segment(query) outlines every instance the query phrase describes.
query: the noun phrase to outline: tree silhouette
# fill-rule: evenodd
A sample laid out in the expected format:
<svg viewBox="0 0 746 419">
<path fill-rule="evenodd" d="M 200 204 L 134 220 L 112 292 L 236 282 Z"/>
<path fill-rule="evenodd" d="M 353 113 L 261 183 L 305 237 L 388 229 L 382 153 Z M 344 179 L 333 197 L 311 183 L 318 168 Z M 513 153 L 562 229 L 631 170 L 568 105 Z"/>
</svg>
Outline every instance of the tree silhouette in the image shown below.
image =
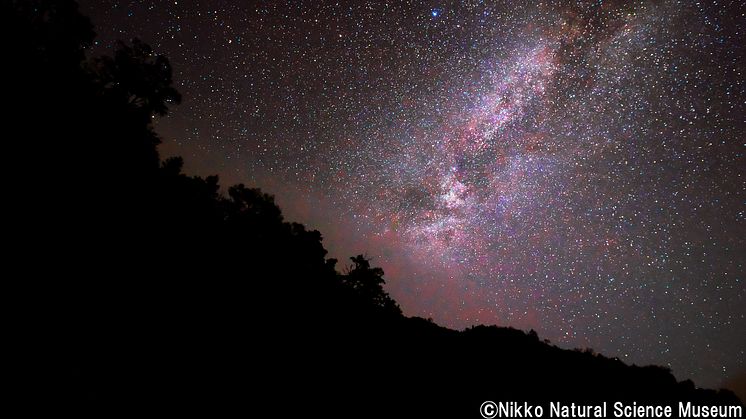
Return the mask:
<svg viewBox="0 0 746 419">
<path fill-rule="evenodd" d="M 120 41 L 113 57 L 104 56 L 96 58 L 91 65 L 95 82 L 99 84 L 104 94 L 123 100 L 134 110 L 139 111 L 145 118 L 154 115 L 164 116 L 168 113 L 168 104 L 179 104 L 182 96 L 172 87 L 172 71 L 169 61 L 163 56 L 155 54 L 151 47 L 138 39 L 133 39 L 132 46 Z"/>
<path fill-rule="evenodd" d="M 358 255 L 350 258 L 353 264 L 348 270 L 347 274 L 343 278 L 345 283 L 353 290 L 354 294 L 362 300 L 371 303 L 373 306 L 381 309 L 388 314 L 401 315 L 401 311 L 398 305 L 388 294 L 383 288 L 385 281 L 383 278 L 384 273 L 382 269 L 377 267 L 371 269 L 370 262 L 362 255 Z"/>
</svg>

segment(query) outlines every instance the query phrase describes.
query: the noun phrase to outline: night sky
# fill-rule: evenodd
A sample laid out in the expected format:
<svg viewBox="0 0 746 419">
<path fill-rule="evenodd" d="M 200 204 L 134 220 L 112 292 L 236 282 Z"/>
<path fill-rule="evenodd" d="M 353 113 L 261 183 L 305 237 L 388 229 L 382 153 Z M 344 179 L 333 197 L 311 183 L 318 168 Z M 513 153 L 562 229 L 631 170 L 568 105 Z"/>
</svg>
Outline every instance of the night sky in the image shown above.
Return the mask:
<svg viewBox="0 0 746 419">
<path fill-rule="evenodd" d="M 162 156 L 183 155 L 188 174 L 220 174 L 224 186 L 240 182 L 273 193 L 287 218 L 321 231 L 331 255 L 346 263 L 349 256 L 363 252 L 386 271 L 387 288 L 407 315 L 428 316 L 440 324 L 458 329 L 481 323 L 536 330 L 540 336 L 566 348 L 587 347 L 629 363 L 669 365 L 679 379 L 693 378 L 698 385 L 712 387 L 746 369 L 745 195 L 746 85 L 746 6 L 738 1 L 603 1 L 543 3 L 528 1 L 394 1 L 390 2 L 340 1 L 85 1 L 80 9 L 92 18 L 99 36 L 96 52 L 110 52 L 116 39 L 140 38 L 170 58 L 183 103 L 155 125 L 163 137 Z"/>
</svg>

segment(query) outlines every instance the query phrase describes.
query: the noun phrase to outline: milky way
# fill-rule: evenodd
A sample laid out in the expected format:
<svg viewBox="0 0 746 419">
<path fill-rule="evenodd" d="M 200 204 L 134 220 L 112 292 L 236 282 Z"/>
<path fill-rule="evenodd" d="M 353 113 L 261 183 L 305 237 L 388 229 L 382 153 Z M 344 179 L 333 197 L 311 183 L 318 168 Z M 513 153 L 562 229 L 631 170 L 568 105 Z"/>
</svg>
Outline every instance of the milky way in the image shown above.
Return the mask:
<svg viewBox="0 0 746 419">
<path fill-rule="evenodd" d="M 221 175 L 224 184 L 241 182 L 259 186 L 276 195 L 287 217 L 320 229 L 334 257 L 365 253 L 386 270 L 387 288 L 409 315 L 420 315 L 456 329 L 481 323 L 530 328 L 564 348 L 589 347 L 631 363 L 668 365 L 680 379 L 692 377 L 701 385 L 714 386 L 745 368 L 746 320 L 744 181 L 746 14 L 739 2 L 609 1 L 544 3 L 524 2 L 239 2 L 172 2 L 83 1 L 83 11 L 92 16 L 101 36 L 97 51 L 108 51 L 116 38 L 140 37 L 170 58 L 185 102 L 157 125 L 165 140 L 161 153 L 183 155 L 191 173 Z"/>
</svg>

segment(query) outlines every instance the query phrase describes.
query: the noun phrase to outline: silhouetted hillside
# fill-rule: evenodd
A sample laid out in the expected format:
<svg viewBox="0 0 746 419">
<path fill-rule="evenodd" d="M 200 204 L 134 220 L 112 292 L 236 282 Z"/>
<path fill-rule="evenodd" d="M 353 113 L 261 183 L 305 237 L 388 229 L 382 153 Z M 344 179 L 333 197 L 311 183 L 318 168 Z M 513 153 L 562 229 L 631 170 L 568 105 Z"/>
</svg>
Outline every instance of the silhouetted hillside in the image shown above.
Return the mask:
<svg viewBox="0 0 746 419">
<path fill-rule="evenodd" d="M 114 57 L 84 58 L 94 36 L 90 22 L 78 13 L 73 1 L 3 1 L 0 28 L 7 43 L 8 98 L 5 118 L 11 219 L 14 267 L 18 268 L 9 280 L 22 285 L 25 308 L 14 319 L 33 323 L 26 332 L 41 341 L 31 352 L 45 366 L 44 376 L 30 378 L 45 387 L 33 403 L 81 415 L 205 413 L 214 416 L 229 412 L 248 414 L 351 416 L 387 415 L 479 417 L 478 407 L 483 400 L 654 401 L 693 400 L 710 404 L 739 403 L 730 391 L 697 390 L 691 382 L 677 382 L 668 370 L 658 367 L 636 367 L 592 353 L 562 350 L 539 340 L 535 333 L 481 325 L 464 331 L 450 330 L 419 318 L 407 318 L 383 289 L 383 272 L 358 255 L 338 269 L 336 260 L 327 258 L 320 233 L 285 220 L 270 194 L 238 184 L 221 194 L 217 177 L 200 178 L 183 175 L 179 157 L 161 161 L 156 148 L 160 141 L 150 122 L 181 99 L 171 84 L 171 69 L 167 60 L 139 41 L 121 45 Z"/>
</svg>

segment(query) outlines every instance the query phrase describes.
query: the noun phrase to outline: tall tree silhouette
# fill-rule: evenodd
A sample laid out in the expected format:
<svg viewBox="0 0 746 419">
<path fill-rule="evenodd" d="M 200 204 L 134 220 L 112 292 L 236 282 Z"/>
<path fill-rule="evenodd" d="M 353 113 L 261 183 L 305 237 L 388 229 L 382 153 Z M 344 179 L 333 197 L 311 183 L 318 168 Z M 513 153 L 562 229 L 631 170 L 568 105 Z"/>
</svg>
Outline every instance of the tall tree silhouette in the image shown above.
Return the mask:
<svg viewBox="0 0 746 419">
<path fill-rule="evenodd" d="M 379 308 L 388 314 L 401 315 L 401 311 L 398 305 L 388 294 L 383 288 L 385 281 L 383 277 L 384 271 L 380 268 L 376 267 L 372 268 L 369 261 L 362 255 L 358 255 L 350 258 L 353 263 L 348 272 L 343 278 L 345 282 L 361 300 L 371 303 L 375 307 Z"/>
<path fill-rule="evenodd" d="M 138 39 L 133 39 L 132 46 L 120 41 L 113 57 L 104 56 L 96 58 L 92 63 L 95 79 L 105 94 L 124 99 L 133 109 L 142 113 L 145 118 L 154 115 L 165 116 L 168 111 L 168 104 L 178 104 L 181 100 L 181 96 L 172 86 L 172 71 L 169 61 L 163 56 L 155 54 L 151 47 Z"/>
</svg>

